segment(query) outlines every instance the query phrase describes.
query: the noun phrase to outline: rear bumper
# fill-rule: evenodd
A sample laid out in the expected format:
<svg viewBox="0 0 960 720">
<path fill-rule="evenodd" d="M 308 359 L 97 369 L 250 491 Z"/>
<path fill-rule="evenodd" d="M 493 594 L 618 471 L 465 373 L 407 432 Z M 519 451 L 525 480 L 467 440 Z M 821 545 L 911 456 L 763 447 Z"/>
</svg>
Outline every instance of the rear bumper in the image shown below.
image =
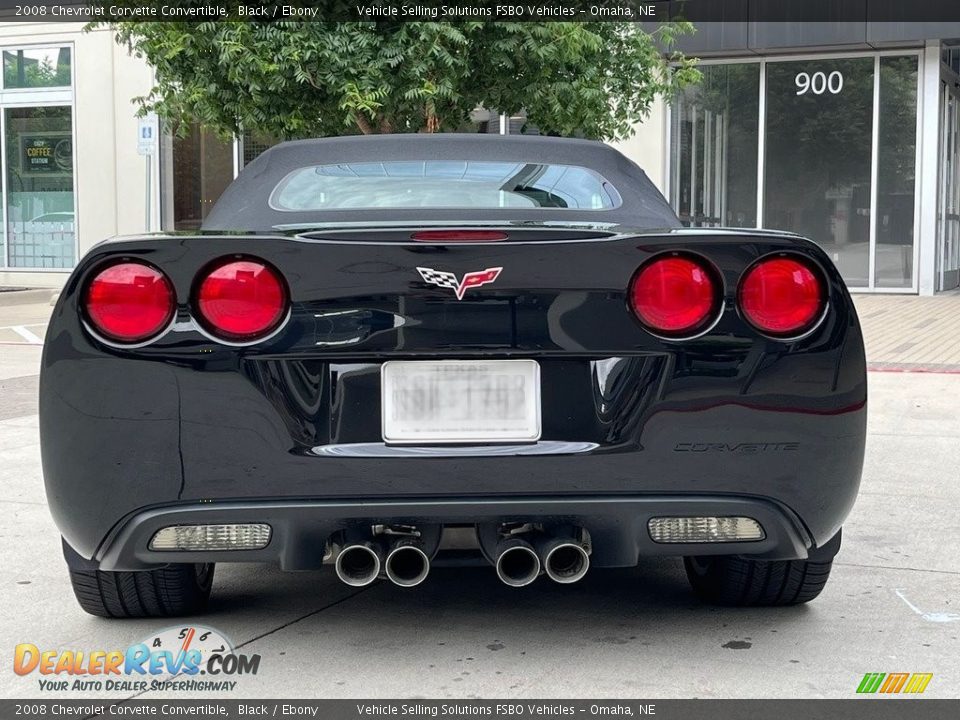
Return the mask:
<svg viewBox="0 0 960 720">
<path fill-rule="evenodd" d="M 121 523 L 106 538 L 95 558 L 101 569 L 113 571 L 143 570 L 174 562 L 272 562 L 287 570 L 309 570 L 321 567 L 329 537 L 343 529 L 379 524 L 464 524 L 519 521 L 571 523 L 588 529 L 593 544 L 592 566 L 623 567 L 636 565 L 640 556 L 665 555 L 746 555 L 760 559 L 804 559 L 817 550 L 802 523 L 788 508 L 768 500 L 746 497 L 666 496 L 418 500 L 408 501 L 326 501 L 224 502 L 167 506 L 138 512 Z M 170 525 L 245 523 L 269 523 L 273 532 L 268 546 L 256 551 L 162 552 L 149 550 L 149 541 L 159 529 Z M 650 518 L 664 516 L 745 516 L 759 521 L 766 537 L 760 541 L 684 544 L 653 542 L 647 529 Z"/>
</svg>

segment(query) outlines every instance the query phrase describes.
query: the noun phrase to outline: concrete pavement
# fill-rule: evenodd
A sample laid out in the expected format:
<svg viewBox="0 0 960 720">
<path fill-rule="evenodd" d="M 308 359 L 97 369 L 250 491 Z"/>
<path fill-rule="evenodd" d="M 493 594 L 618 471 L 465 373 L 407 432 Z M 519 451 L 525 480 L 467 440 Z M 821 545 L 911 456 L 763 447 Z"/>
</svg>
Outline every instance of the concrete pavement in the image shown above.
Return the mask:
<svg viewBox="0 0 960 720">
<path fill-rule="evenodd" d="M 593 570 L 582 583 L 564 588 L 543 580 L 519 591 L 499 584 L 490 568 L 436 569 L 422 587 L 406 591 L 382 582 L 360 591 L 339 584 L 331 572 L 287 574 L 266 565 L 223 565 L 218 568 L 210 613 L 193 621 L 220 629 L 246 652 L 262 655 L 260 673 L 238 679 L 236 697 L 664 697 L 851 697 L 865 672 L 933 672 L 925 697 L 960 697 L 960 532 L 958 467 L 960 374 L 872 373 L 868 448 L 861 495 L 845 530 L 844 545 L 824 594 L 808 606 L 780 609 L 723 609 L 701 605 L 690 595 L 678 560 L 644 560 L 636 570 Z M 5 612 L 0 615 L 0 697 L 38 697 L 37 676 L 19 677 L 10 670 L 14 644 L 27 641 L 44 648 L 120 649 L 178 621 L 107 621 L 86 616 L 74 603 L 57 536 L 43 497 L 33 390 L 40 348 L 24 344 L 0 346 L 0 473 L 4 491 L 0 499 L 0 557 L 4 558 L 0 592 Z M 19 324 L 6 319 L 9 308 L 0 308 L 0 326 Z"/>
</svg>

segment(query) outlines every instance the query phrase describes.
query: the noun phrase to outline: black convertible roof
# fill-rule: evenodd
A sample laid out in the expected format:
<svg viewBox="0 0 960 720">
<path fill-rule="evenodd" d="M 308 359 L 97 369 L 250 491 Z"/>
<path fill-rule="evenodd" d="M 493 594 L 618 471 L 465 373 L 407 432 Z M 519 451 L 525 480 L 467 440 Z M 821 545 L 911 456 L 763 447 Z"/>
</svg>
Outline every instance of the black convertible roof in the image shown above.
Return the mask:
<svg viewBox="0 0 960 720">
<path fill-rule="evenodd" d="M 449 134 L 404 134 L 341 137 L 284 142 L 267 150 L 245 168 L 223 194 L 203 224 L 203 230 L 239 230 L 269 232 L 277 229 L 347 223 L 380 224 L 387 223 L 422 224 L 478 222 L 491 223 L 526 222 L 609 224 L 640 229 L 662 229 L 680 227 L 677 216 L 661 194 L 638 166 L 610 146 L 595 141 L 523 135 Z M 278 183 L 295 169 L 317 165 L 353 162 L 418 161 L 480 160 L 537 163 L 582 166 L 596 171 L 612 184 L 623 200 L 619 207 L 601 210 L 543 208 L 439 209 L 346 209 L 311 211 L 279 211 L 268 205 L 269 196 Z"/>
</svg>

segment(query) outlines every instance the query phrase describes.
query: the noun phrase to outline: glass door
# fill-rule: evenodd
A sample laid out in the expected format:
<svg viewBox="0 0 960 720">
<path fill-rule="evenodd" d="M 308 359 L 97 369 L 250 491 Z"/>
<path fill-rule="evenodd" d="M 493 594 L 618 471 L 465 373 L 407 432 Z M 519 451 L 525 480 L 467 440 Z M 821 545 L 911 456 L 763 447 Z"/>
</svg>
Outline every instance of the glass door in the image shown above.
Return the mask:
<svg viewBox="0 0 960 720">
<path fill-rule="evenodd" d="M 685 151 L 677 159 L 681 164 L 678 172 L 681 181 L 675 189 L 675 206 L 679 208 L 678 216 L 685 225 L 696 227 L 719 227 L 723 225 L 726 214 L 726 175 L 727 151 L 725 114 L 694 105 L 689 107 L 680 121 L 682 141 L 686 146 Z"/>
<path fill-rule="evenodd" d="M 952 84 L 941 83 L 940 164 L 938 215 L 937 291 L 950 290 L 960 286 L 960 98 Z"/>
<path fill-rule="evenodd" d="M 673 206 L 684 225 L 698 227 L 752 227 L 756 226 L 759 92 L 759 62 L 710 65 L 702 67 L 703 82 L 688 89 L 674 99 L 671 114 L 671 181 L 670 194 Z"/>
</svg>

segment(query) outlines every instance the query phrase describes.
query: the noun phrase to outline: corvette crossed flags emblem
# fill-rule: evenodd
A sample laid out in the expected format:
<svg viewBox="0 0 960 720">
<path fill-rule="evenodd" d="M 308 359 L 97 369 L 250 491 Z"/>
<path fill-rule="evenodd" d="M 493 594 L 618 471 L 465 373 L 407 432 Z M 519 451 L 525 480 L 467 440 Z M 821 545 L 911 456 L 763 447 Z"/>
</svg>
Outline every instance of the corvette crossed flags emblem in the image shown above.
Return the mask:
<svg viewBox="0 0 960 720">
<path fill-rule="evenodd" d="M 458 280 L 457 276 L 451 272 L 440 271 L 423 267 L 417 267 L 417 270 L 425 282 L 444 288 L 452 289 L 458 300 L 462 300 L 466 290 L 494 282 L 502 271 L 503 267 L 488 268 L 481 271 L 474 271 L 464 274 L 462 280 Z"/>
</svg>

